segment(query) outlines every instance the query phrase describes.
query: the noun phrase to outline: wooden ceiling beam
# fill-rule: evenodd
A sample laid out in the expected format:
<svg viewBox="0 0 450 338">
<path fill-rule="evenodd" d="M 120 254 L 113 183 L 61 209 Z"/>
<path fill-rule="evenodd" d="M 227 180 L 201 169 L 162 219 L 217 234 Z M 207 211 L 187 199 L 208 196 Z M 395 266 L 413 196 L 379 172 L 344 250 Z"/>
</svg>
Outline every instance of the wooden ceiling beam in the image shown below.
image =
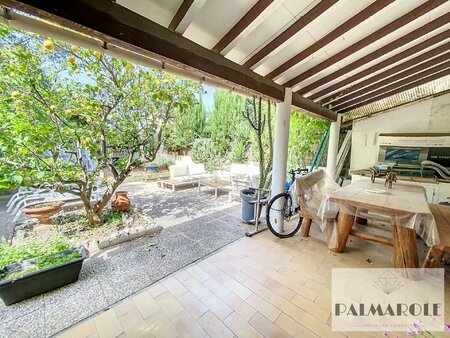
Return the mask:
<svg viewBox="0 0 450 338">
<path fill-rule="evenodd" d="M 446 39 L 450 38 L 450 30 L 447 30 L 428 39 L 393 56 L 357 73 L 314 94 L 308 97 L 313 100 L 315 100 L 325 95 L 329 95 L 327 97 L 320 100 L 323 104 L 333 101 L 336 95 L 334 92 L 350 84 L 349 89 L 352 87 L 352 83 L 358 80 L 374 73 L 380 70 L 398 62 L 410 56 L 420 52 Z M 343 89 L 344 96 L 348 89 Z"/>
<path fill-rule="evenodd" d="M 339 99 L 333 103 L 333 108 L 337 110 L 346 105 L 360 98 L 369 96 L 378 89 L 382 91 L 390 85 L 394 86 L 397 81 L 404 79 L 410 81 L 412 75 L 417 74 L 418 77 L 424 77 L 422 71 L 425 71 L 425 73 L 430 69 L 431 73 L 435 65 L 440 71 L 439 67 L 445 67 L 445 63 L 450 60 L 450 52 L 441 55 L 435 58 L 422 63 L 414 67 L 413 67 L 389 77 L 385 78 L 381 81 L 375 83 L 358 91 L 353 92 L 352 94 Z M 450 50 L 447 47 L 447 51 Z"/>
<path fill-rule="evenodd" d="M 383 98 L 411 89 L 420 85 L 440 78 L 450 74 L 450 61 L 448 61 L 428 69 L 419 73 L 370 93 L 348 102 L 343 105 L 338 109 L 338 113 L 343 113 L 380 100 Z"/>
<path fill-rule="evenodd" d="M 411 61 L 418 65 L 408 68 L 403 64 L 399 65 L 401 69 L 405 67 L 408 69 L 398 72 L 395 68 L 390 69 L 362 82 L 369 86 L 359 86 L 360 83 L 356 84 L 362 89 L 358 90 L 354 89 L 356 85 L 349 88 L 352 92 L 351 94 L 341 97 L 335 101 L 334 101 L 332 105 L 334 109 L 339 109 L 339 106 L 349 101 L 364 95 L 366 93 L 370 92 L 387 85 L 422 71 L 446 61 L 450 60 L 450 52 L 448 52 L 431 59 L 428 57 L 425 62 L 420 63 L 413 59 Z M 438 48 L 442 53 L 450 50 L 450 43 L 446 43 Z M 432 50 L 430 54 L 437 55 L 441 53 L 435 54 L 435 50 Z M 423 60 L 423 55 L 428 53 L 425 53 L 419 56 Z"/>
<path fill-rule="evenodd" d="M 170 30 L 175 31 L 193 3 L 195 1 L 193 0 L 183 0 L 175 15 L 171 21 L 168 27 Z"/>
<path fill-rule="evenodd" d="M 275 0 L 259 0 L 221 39 L 212 49 L 214 52 L 220 53 L 235 39 L 241 34 L 244 29 L 245 29 Z"/>
<path fill-rule="evenodd" d="M 321 71 L 333 65 L 360 50 L 366 47 L 415 20 L 419 17 L 424 15 L 432 10 L 445 3 L 448 0 L 436 0 L 432 1 L 428 1 L 419 6 L 397 19 L 386 25 L 352 45 L 348 47 L 324 61 L 304 72 L 296 76 L 282 85 L 287 87 L 293 87 L 308 78 L 317 74 Z M 312 86 L 311 85 L 299 90 L 298 93 L 307 93 Z"/>
<path fill-rule="evenodd" d="M 245 89 L 250 95 L 254 93 L 280 101 L 284 100 L 284 87 L 204 47 L 199 45 L 177 33 L 109 0 L 80 0 L 75 2 L 71 1 L 47 0 L 26 0 L 22 1 L 10 0 L 0 0 L 0 3 L 6 6 L 74 30 L 128 50 L 167 62 L 188 72 L 221 81 L 236 87 Z M 320 117 L 334 121 L 337 117 L 336 113 L 316 103 L 297 94 L 293 94 L 293 105 Z"/>
<path fill-rule="evenodd" d="M 279 66 L 267 75 L 266 76 L 267 78 L 274 79 L 286 71 L 311 55 L 336 39 L 342 35 L 363 22 L 367 19 L 380 11 L 395 0 L 378 0 L 373 3 L 348 20 L 313 44 L 300 52 L 290 59 Z"/>
<path fill-rule="evenodd" d="M 290 26 L 255 54 L 247 61 L 244 64 L 245 67 L 249 68 L 255 65 L 274 50 L 280 46 L 289 39 L 327 10 L 339 0 L 322 0 L 314 7 L 305 14 L 298 19 Z"/>
</svg>

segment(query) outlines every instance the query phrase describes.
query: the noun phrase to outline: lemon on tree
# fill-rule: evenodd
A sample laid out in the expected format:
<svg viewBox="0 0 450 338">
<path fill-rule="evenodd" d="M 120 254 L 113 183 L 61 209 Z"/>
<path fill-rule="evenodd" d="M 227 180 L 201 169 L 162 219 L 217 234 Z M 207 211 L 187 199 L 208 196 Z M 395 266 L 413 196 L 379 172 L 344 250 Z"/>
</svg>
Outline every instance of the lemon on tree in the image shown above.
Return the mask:
<svg viewBox="0 0 450 338">
<path fill-rule="evenodd" d="M 47 39 L 43 43 L 43 47 L 45 51 L 53 51 L 54 49 L 54 45 L 52 41 Z"/>
</svg>

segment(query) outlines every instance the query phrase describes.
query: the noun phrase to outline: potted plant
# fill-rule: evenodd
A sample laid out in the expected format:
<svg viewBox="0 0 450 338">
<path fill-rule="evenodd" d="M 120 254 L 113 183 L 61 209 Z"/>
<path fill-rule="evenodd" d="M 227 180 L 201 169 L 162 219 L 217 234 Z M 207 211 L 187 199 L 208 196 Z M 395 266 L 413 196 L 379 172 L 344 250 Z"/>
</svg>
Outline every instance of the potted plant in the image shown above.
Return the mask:
<svg viewBox="0 0 450 338">
<path fill-rule="evenodd" d="M 22 212 L 31 218 L 37 218 L 40 224 L 45 225 L 52 224 L 50 218 L 53 215 L 59 212 L 65 203 L 62 201 L 47 201 L 43 202 L 39 202 L 30 204 L 23 208 L 22 207 Z"/>
<path fill-rule="evenodd" d="M 3 243 L 0 249 L 1 261 L 0 278 L 0 297 L 6 305 L 10 305 L 26 299 L 74 282 L 78 280 L 84 259 L 87 259 L 87 253 L 83 246 L 75 247 L 70 247 L 68 242 L 62 242 L 60 237 L 58 237 L 46 249 L 42 243 L 38 244 L 34 243 L 27 248 L 27 245 L 19 245 L 16 247 Z M 4 262 L 10 261 L 16 257 L 21 257 L 26 259 L 19 258 L 15 263 L 5 265 Z M 57 250 L 61 248 L 65 248 L 62 250 Z M 28 257 L 32 255 L 36 255 L 33 257 Z"/>
</svg>

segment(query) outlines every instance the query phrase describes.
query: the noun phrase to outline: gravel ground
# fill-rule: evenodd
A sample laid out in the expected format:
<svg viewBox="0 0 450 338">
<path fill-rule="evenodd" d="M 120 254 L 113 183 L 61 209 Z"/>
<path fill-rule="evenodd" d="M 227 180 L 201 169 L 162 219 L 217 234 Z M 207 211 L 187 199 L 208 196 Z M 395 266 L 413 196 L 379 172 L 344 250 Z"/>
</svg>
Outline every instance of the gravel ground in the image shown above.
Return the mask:
<svg viewBox="0 0 450 338">
<path fill-rule="evenodd" d="M 228 203 L 224 194 L 216 200 L 211 194 L 205 193 L 198 194 L 196 189 L 176 192 L 149 189 L 145 184 L 127 185 L 133 203 L 138 203 L 150 211 L 157 224 L 164 227 L 161 233 L 154 237 L 145 237 L 117 245 L 99 252 L 84 262 L 79 281 L 56 290 L 7 307 L 0 302 L 0 337 L 48 337 L 104 309 L 160 279 L 242 237 L 249 228 L 239 221 L 240 205 L 236 203 Z"/>
</svg>

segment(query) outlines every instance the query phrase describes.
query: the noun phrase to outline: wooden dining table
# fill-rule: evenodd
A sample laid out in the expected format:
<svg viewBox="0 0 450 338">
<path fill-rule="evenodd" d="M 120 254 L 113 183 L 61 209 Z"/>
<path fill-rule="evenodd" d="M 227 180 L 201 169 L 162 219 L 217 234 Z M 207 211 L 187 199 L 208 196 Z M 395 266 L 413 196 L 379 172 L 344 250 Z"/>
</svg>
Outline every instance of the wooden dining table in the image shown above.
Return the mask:
<svg viewBox="0 0 450 338">
<path fill-rule="evenodd" d="M 420 227 L 435 227 L 433 216 L 430 210 L 424 189 L 418 186 L 394 184 L 392 189 L 385 189 L 384 184 L 361 180 L 327 194 L 324 198 L 326 203 L 339 211 L 337 219 L 328 230 L 328 245 L 331 252 L 343 252 L 350 234 L 354 234 L 358 237 L 393 246 L 393 265 L 397 268 L 419 268 L 416 238 L 416 229 Z M 392 228 L 392 238 L 386 237 L 366 235 L 352 229 L 356 216 L 361 209 L 365 212 L 386 216 L 390 221 Z M 436 237 L 437 231 L 428 228 L 424 232 Z"/>
</svg>

